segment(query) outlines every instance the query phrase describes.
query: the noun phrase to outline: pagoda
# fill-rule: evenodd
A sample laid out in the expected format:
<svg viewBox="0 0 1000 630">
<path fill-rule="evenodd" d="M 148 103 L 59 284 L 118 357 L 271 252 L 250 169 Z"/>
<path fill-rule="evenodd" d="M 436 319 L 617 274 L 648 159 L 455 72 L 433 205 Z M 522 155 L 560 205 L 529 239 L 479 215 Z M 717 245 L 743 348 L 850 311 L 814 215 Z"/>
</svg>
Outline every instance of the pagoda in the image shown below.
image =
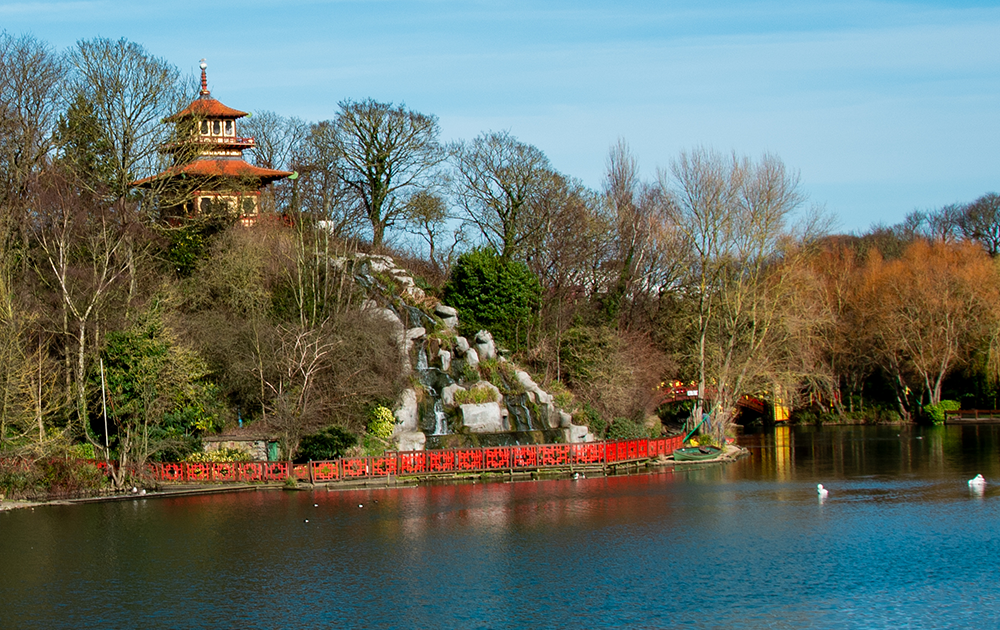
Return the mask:
<svg viewBox="0 0 1000 630">
<path fill-rule="evenodd" d="M 151 190 L 160 198 L 161 217 L 173 222 L 198 216 L 237 218 L 244 226 L 254 225 L 261 213 L 260 195 L 263 188 L 271 182 L 292 176 L 292 172 L 257 167 L 243 160 L 243 151 L 255 146 L 254 138 L 239 136 L 236 121 L 250 114 L 229 107 L 212 97 L 207 85 L 206 64 L 204 58 L 201 62 L 201 86 L 199 97 L 180 111 L 163 120 L 175 125 L 173 139 L 160 147 L 160 152 L 169 156 L 172 166 L 154 176 L 133 182 L 134 186 Z"/>
</svg>

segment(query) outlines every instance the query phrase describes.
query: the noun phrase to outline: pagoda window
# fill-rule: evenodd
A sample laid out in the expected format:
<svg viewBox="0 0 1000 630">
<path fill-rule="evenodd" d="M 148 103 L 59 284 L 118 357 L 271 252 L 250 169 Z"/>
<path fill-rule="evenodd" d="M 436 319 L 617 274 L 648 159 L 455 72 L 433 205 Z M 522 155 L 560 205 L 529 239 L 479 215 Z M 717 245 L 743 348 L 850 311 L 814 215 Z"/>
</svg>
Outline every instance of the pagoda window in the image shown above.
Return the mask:
<svg viewBox="0 0 1000 630">
<path fill-rule="evenodd" d="M 201 135 L 208 135 L 209 133 L 209 124 L 207 120 L 202 120 L 200 123 L 200 131 Z"/>
<path fill-rule="evenodd" d="M 234 122 L 231 120 L 225 120 L 225 136 L 234 136 Z"/>
<path fill-rule="evenodd" d="M 212 135 L 222 135 L 222 126 L 221 121 L 217 120 L 212 120 Z"/>
<path fill-rule="evenodd" d="M 253 216 L 257 214 L 256 197 L 247 196 L 242 198 L 240 206 L 241 206 L 241 214 L 244 216 Z"/>
</svg>

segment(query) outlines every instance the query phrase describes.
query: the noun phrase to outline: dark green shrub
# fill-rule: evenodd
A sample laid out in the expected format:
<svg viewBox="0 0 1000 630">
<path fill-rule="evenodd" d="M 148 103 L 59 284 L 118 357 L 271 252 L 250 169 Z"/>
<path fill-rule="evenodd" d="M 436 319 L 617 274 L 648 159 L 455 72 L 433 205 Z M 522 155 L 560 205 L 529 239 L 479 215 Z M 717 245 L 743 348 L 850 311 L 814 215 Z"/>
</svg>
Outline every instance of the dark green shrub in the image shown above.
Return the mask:
<svg viewBox="0 0 1000 630">
<path fill-rule="evenodd" d="M 945 423 L 945 412 L 958 410 L 962 407 L 959 402 L 952 400 L 941 400 L 938 404 L 934 405 L 929 404 L 924 406 L 923 409 L 932 423 L 936 425 Z"/>
<path fill-rule="evenodd" d="M 608 423 L 591 405 L 584 403 L 578 413 L 574 414 L 573 421 L 575 424 L 587 426 L 594 435 L 599 439 L 604 439 L 608 428 Z"/>
<path fill-rule="evenodd" d="M 338 426 L 332 426 L 310 435 L 304 436 L 301 440 L 295 458 L 296 462 L 333 460 L 342 457 L 346 450 L 357 444 L 358 440 L 357 436 Z"/>
<path fill-rule="evenodd" d="M 613 420 L 607 432 L 607 440 L 617 440 L 643 438 L 649 437 L 649 432 L 642 424 L 628 418 L 619 417 Z"/>
<path fill-rule="evenodd" d="M 444 302 L 457 309 L 462 330 L 466 334 L 474 334 L 481 329 L 488 329 L 500 345 L 515 350 L 525 346 L 527 339 L 527 331 L 534 322 L 541 295 L 540 284 L 525 264 L 499 257 L 492 249 L 480 248 L 460 255 L 452 269 L 450 277 L 443 291 Z"/>
</svg>

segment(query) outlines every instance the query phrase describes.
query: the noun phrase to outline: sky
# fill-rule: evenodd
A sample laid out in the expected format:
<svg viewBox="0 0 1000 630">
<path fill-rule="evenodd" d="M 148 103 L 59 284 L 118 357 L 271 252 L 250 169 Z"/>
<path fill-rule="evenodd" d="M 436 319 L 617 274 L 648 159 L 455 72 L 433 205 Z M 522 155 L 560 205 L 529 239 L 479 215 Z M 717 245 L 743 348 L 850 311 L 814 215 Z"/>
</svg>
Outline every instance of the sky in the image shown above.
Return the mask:
<svg viewBox="0 0 1000 630">
<path fill-rule="evenodd" d="M 755 157 L 771 152 L 800 174 L 802 191 L 834 219 L 837 231 L 860 232 L 877 223 L 894 224 L 914 210 L 931 210 L 1000 190 L 1000 2 L 927 0 L 903 2 L 777 0 L 754 2 L 708 0 L 648 1 L 302 0 L 221 2 L 209 0 L 0 1 L 0 28 L 12 34 L 29 33 L 61 50 L 92 37 L 128 38 L 193 75 L 201 58 L 207 58 L 209 85 L 215 98 L 242 111 L 271 111 L 312 121 L 333 119 L 342 100 L 374 98 L 438 117 L 444 141 L 472 138 L 483 132 L 504 130 L 544 151 L 558 171 L 600 188 L 609 148 L 621 138 L 629 144 L 646 179 L 655 179 L 681 152 L 703 147 Z"/>
</svg>

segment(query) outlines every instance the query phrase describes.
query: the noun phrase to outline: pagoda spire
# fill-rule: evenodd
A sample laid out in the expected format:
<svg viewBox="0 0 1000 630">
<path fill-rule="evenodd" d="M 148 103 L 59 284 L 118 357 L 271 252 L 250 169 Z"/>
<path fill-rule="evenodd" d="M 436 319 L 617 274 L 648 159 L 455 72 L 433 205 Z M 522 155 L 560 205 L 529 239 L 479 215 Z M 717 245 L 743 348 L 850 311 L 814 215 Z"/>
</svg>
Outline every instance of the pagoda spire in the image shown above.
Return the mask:
<svg viewBox="0 0 1000 630">
<path fill-rule="evenodd" d="M 207 64 L 206 59 L 200 59 L 201 77 L 201 87 L 200 92 L 200 96 L 206 98 L 210 96 L 210 92 L 207 85 L 207 76 L 206 72 Z"/>
</svg>

